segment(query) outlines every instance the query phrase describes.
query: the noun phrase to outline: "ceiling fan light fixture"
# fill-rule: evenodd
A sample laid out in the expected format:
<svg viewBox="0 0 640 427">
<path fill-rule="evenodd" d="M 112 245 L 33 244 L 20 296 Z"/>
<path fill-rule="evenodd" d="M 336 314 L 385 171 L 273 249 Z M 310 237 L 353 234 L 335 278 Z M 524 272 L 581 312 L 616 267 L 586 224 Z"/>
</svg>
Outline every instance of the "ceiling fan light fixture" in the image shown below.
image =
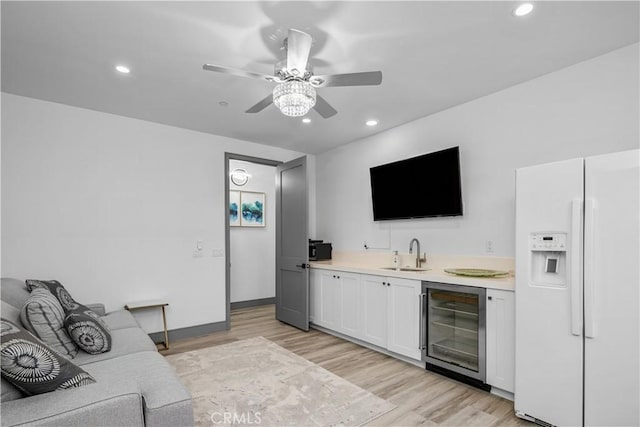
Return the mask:
<svg viewBox="0 0 640 427">
<path fill-rule="evenodd" d="M 273 91 L 273 101 L 276 106 L 284 115 L 292 117 L 298 117 L 306 115 L 310 109 L 314 107 L 316 102 L 316 92 L 312 85 L 305 81 L 295 80 L 291 80 L 278 84 Z"/>
</svg>

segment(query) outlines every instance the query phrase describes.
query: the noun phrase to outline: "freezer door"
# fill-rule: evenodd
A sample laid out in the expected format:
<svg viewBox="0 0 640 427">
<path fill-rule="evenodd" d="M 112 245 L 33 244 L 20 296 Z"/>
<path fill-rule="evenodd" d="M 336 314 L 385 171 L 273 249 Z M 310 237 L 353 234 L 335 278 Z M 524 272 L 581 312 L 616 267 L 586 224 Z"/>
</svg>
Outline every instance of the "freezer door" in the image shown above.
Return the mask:
<svg viewBox="0 0 640 427">
<path fill-rule="evenodd" d="M 530 416 L 554 425 L 567 425 L 576 426 L 582 424 L 582 352 L 580 287 L 581 283 L 581 222 L 583 191 L 583 158 L 520 169 L 516 173 L 516 353 L 515 404 L 516 414 Z M 558 273 L 548 273 L 544 261 L 546 253 L 532 251 L 532 234 L 542 232 L 565 236 L 565 252 L 557 253 L 564 258 L 564 268 Z"/>
<path fill-rule="evenodd" d="M 639 312 L 638 308 L 640 279 L 638 269 L 640 238 L 639 219 L 639 149 L 625 152 L 593 157 L 585 159 L 585 256 L 584 260 L 585 308 L 585 426 L 640 426 L 639 347 Z"/>
</svg>

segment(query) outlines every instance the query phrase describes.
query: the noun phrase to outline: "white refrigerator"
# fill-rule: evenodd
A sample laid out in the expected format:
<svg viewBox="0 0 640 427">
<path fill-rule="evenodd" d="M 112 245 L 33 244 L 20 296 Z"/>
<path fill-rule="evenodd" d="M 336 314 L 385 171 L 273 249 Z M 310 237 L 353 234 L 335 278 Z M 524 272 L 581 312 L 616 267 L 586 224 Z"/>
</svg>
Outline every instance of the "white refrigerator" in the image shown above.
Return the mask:
<svg viewBox="0 0 640 427">
<path fill-rule="evenodd" d="M 638 426 L 640 422 L 640 344 L 639 205 L 639 169 L 640 149 L 517 169 L 516 174 L 516 353 L 515 408 L 517 416 L 538 422 L 561 426 Z"/>
</svg>

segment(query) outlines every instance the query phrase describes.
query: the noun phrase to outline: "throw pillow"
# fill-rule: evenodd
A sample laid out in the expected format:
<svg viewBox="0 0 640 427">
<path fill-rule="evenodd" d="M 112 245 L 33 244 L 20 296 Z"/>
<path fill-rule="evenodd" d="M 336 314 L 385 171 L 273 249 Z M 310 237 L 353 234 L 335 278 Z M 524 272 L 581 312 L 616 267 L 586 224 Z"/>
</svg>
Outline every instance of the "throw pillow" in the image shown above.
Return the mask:
<svg viewBox="0 0 640 427">
<path fill-rule="evenodd" d="M 27 331 L 23 330 L 14 323 L 2 318 L 0 322 L 0 348 L 1 374 L 3 378 L 28 395 L 33 395 L 96 383 L 91 375 L 58 353 Z"/>
<path fill-rule="evenodd" d="M 78 309 L 68 311 L 64 320 L 64 326 L 69 335 L 72 339 L 81 349 L 90 354 L 97 354 L 110 351 L 111 347 L 111 337 L 110 332 L 104 323 L 96 313 L 89 309 L 78 308 Z"/>
<path fill-rule="evenodd" d="M 57 280 L 26 280 L 26 287 L 31 293 L 36 288 L 44 288 L 46 289 L 57 298 L 64 309 L 66 311 L 78 308 L 78 303 L 74 300 L 66 289 Z"/>
<path fill-rule="evenodd" d="M 64 356 L 71 358 L 75 357 L 78 351 L 78 347 L 67 334 L 64 327 L 65 312 L 59 302 L 47 289 L 41 288 L 35 288 L 32 292 L 22 308 L 20 315 L 23 325 L 47 344 Z"/>
<path fill-rule="evenodd" d="M 63 308 L 65 313 L 67 313 L 72 310 L 75 311 L 91 312 L 93 317 L 98 321 L 104 330 L 108 332 L 110 331 L 106 323 L 94 312 L 86 306 L 75 301 L 61 283 L 56 280 L 36 280 L 30 279 L 25 281 L 27 288 L 31 291 L 38 288 L 43 288 L 48 289 L 50 293 L 54 295 L 58 300 Z"/>
</svg>

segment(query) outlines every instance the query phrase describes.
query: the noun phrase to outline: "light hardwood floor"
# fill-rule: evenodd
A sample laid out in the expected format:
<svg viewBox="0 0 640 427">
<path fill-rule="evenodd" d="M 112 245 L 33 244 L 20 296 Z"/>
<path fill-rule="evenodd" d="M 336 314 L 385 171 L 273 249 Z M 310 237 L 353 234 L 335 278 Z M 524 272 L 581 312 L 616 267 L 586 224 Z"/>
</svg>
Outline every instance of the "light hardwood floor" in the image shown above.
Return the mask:
<svg viewBox="0 0 640 427">
<path fill-rule="evenodd" d="M 373 421 L 371 426 L 498 426 L 531 424 L 514 416 L 512 402 L 358 345 L 313 329 L 308 332 L 304 332 L 275 320 L 274 305 L 232 311 L 231 330 L 173 342 L 169 350 L 162 351 L 163 356 L 213 346 L 257 336 L 262 336 L 380 397 L 396 404 L 397 408 Z"/>
</svg>

